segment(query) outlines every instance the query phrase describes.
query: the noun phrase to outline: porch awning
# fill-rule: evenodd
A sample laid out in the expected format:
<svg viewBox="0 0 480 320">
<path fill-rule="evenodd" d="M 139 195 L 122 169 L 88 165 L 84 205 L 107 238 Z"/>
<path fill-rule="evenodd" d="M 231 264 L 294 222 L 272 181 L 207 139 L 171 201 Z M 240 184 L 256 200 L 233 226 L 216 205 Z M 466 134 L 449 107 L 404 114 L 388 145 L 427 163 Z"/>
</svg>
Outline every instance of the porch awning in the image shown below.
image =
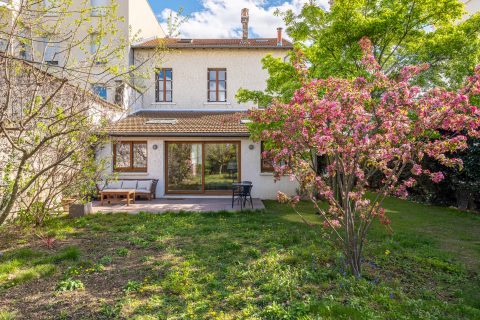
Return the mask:
<svg viewBox="0 0 480 320">
<path fill-rule="evenodd" d="M 185 111 L 144 111 L 136 113 L 116 122 L 107 129 L 109 135 L 114 136 L 167 136 L 190 137 L 201 136 L 208 137 L 212 136 L 217 137 L 249 137 L 248 128 L 242 119 L 246 119 L 248 115 L 244 112 L 205 112 L 197 111 L 193 112 Z"/>
</svg>

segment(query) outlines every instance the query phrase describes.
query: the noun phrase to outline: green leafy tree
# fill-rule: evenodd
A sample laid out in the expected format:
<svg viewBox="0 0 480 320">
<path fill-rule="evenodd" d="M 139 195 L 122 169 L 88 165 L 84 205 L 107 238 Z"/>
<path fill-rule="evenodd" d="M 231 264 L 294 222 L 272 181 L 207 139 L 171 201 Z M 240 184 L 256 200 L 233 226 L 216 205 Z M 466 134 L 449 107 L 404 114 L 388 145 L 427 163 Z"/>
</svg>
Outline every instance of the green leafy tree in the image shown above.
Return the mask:
<svg viewBox="0 0 480 320">
<path fill-rule="evenodd" d="M 465 12 L 463 3 L 457 0 L 334 0 L 328 9 L 323 8 L 314 1 L 307 2 L 299 14 L 295 15 L 292 11 L 278 12 L 285 20 L 288 34 L 293 40 L 296 47 L 302 50 L 309 65 L 308 77 L 326 79 L 331 76 L 346 78 L 351 78 L 361 74 L 361 52 L 358 41 L 365 36 L 372 40 L 375 57 L 385 74 L 395 74 L 405 66 L 429 63 L 431 67 L 418 81 L 423 86 L 444 86 L 456 89 L 480 61 L 480 12 L 463 21 Z M 293 53 L 289 62 L 268 55 L 263 60 L 263 65 L 270 75 L 265 92 L 241 89 L 236 96 L 240 102 L 253 101 L 262 106 L 269 105 L 274 97 L 285 103 L 292 98 L 294 91 L 300 87 L 294 66 L 295 61 Z"/>
</svg>

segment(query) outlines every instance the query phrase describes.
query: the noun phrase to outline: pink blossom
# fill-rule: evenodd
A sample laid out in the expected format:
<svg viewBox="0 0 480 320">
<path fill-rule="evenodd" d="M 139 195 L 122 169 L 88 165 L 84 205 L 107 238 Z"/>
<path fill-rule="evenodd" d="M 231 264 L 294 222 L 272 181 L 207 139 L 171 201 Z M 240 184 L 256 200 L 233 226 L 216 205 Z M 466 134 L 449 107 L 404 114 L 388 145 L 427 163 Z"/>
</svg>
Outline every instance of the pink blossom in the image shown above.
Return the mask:
<svg viewBox="0 0 480 320">
<path fill-rule="evenodd" d="M 431 178 L 434 183 L 438 183 L 444 180 L 444 178 L 445 178 L 443 173 L 441 172 L 436 172 L 431 174 Z"/>
<path fill-rule="evenodd" d="M 302 190 L 307 190 L 311 195 L 312 201 L 317 202 L 317 197 L 328 202 L 329 208 L 323 212 L 325 220 L 324 226 L 328 228 L 355 228 L 376 218 L 385 226 L 391 222 L 379 204 L 386 195 L 393 194 L 404 198 L 408 196 L 408 189 L 416 184 L 415 178 L 402 179 L 408 169 L 415 176 L 426 175 L 437 183 L 445 179 L 442 172 L 431 172 L 421 166 L 422 160 L 427 156 L 446 166 L 461 169 L 463 165 L 461 160 L 450 156 L 468 147 L 467 140 L 471 137 L 480 137 L 480 109 L 471 103 L 475 95 L 480 93 L 480 66 L 476 67 L 473 75 L 467 79 L 463 87 L 455 91 L 439 88 L 424 90 L 412 85 L 412 80 L 427 69 L 429 65 L 407 66 L 394 78 L 384 74 L 374 56 L 373 46 L 369 38 L 362 38 L 359 44 L 363 52 L 361 63 L 366 72 L 364 76 L 353 79 L 330 78 L 326 79 L 310 79 L 303 52 L 298 51 L 294 63 L 301 88 L 296 91 L 292 100 L 286 104 L 276 100 L 266 109 L 250 111 L 250 117 L 253 121 L 250 128 L 254 140 L 270 142 L 280 152 L 271 152 L 263 156 L 272 157 L 276 179 L 285 174 L 299 182 Z M 377 200 L 370 202 L 366 200 L 367 181 L 373 171 L 378 173 L 382 180 Z M 278 200 L 283 203 L 296 204 L 300 198 L 290 199 L 287 195 L 279 193 Z M 318 156 L 326 159 L 317 174 L 314 161 Z M 350 199 L 355 205 L 345 208 L 343 200 Z M 360 222 L 349 226 L 349 220 Z M 334 183 L 341 184 L 342 188 L 336 188 Z M 342 230 L 338 235 L 346 234 Z"/>
<path fill-rule="evenodd" d="M 423 171 L 421 166 L 417 164 L 414 164 L 412 170 L 411 169 L 412 174 L 416 175 L 417 176 L 423 173 L 421 172 Z"/>
</svg>

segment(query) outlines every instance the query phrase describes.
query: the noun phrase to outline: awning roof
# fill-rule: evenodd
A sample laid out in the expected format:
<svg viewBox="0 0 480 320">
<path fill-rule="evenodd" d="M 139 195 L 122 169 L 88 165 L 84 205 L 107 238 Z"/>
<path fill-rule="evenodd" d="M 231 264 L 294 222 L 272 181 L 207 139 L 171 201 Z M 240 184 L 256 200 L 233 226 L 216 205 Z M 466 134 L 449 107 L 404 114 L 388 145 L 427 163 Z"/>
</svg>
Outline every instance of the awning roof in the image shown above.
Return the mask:
<svg viewBox="0 0 480 320">
<path fill-rule="evenodd" d="M 245 112 L 210 112 L 168 111 L 144 111 L 129 116 L 111 125 L 107 130 L 110 136 L 176 136 L 183 137 L 206 136 L 231 137 L 248 137 L 249 133 L 246 125 L 241 123 L 241 120 L 248 118 Z"/>
</svg>

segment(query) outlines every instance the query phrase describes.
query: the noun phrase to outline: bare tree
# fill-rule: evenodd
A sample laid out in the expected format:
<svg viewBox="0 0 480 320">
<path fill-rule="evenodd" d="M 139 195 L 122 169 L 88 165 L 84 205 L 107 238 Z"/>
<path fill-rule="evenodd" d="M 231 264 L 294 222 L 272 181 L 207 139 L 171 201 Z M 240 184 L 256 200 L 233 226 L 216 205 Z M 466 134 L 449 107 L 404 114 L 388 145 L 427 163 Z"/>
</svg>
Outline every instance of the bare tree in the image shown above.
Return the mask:
<svg viewBox="0 0 480 320">
<path fill-rule="evenodd" d="M 138 69 L 143 64 L 133 67 L 128 64 L 128 44 L 136 40 L 122 34 L 123 18 L 117 16 L 115 3 L 107 7 L 90 7 L 90 1 L 50 0 L 13 0 L 12 4 L 0 6 L 0 204 L 0 225 L 13 216 L 35 215 L 34 223 L 42 223 L 46 213 L 54 211 L 62 194 L 72 190 L 80 194 L 87 194 L 98 173 L 99 165 L 94 158 L 94 149 L 104 138 L 104 130 L 113 117 L 127 110 L 130 106 L 119 107 L 96 96 L 111 87 L 128 84 L 141 75 Z M 155 64 L 161 57 L 161 47 L 143 61 Z"/>
</svg>

